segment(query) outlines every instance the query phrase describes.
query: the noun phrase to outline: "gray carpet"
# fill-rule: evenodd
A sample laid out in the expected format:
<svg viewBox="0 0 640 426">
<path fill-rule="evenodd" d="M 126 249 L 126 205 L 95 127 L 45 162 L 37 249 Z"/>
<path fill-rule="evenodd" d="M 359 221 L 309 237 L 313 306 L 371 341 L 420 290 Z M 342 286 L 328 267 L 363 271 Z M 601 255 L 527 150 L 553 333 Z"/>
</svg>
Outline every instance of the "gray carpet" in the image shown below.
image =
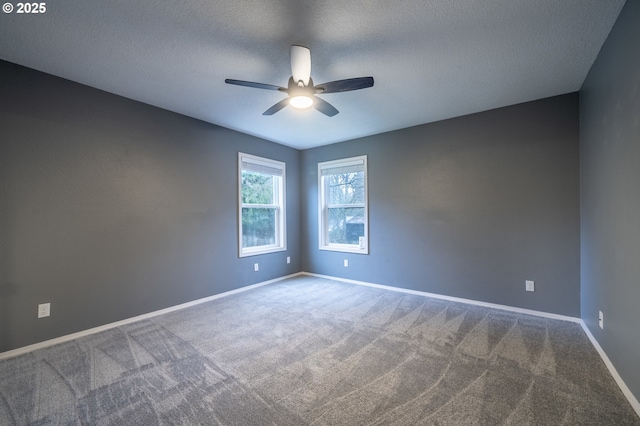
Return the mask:
<svg viewBox="0 0 640 426">
<path fill-rule="evenodd" d="M 0 362 L 0 425 L 114 424 L 121 425 L 189 424 L 256 425 L 556 425 L 609 425 L 640 424 L 636 415 L 578 324 L 535 317 L 310 277 L 298 277 L 19 356 Z"/>
</svg>

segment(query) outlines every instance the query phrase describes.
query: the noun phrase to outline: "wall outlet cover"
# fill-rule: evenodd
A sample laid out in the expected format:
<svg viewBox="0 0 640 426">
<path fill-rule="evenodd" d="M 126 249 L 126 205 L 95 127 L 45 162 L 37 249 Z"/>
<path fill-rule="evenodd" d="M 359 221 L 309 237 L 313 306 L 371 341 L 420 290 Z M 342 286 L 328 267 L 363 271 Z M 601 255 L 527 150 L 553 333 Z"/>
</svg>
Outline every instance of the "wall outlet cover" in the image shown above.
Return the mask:
<svg viewBox="0 0 640 426">
<path fill-rule="evenodd" d="M 598 323 L 600 328 L 603 329 L 603 312 L 601 311 L 599 311 L 598 319 Z"/>
<path fill-rule="evenodd" d="M 38 311 L 37 316 L 38 318 L 49 317 L 50 315 L 50 303 L 45 303 L 43 304 L 39 304 L 38 307 Z"/>
<path fill-rule="evenodd" d="M 535 285 L 534 281 L 530 280 L 526 280 L 525 282 L 526 290 L 531 292 L 535 291 Z"/>
</svg>

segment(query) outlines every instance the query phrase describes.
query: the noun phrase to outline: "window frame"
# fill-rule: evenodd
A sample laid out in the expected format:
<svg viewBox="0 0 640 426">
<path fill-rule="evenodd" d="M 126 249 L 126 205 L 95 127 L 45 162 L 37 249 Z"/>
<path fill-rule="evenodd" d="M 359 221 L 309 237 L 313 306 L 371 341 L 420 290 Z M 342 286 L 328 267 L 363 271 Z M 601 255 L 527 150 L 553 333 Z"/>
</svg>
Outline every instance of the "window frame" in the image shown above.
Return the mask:
<svg viewBox="0 0 640 426">
<path fill-rule="evenodd" d="M 359 156 L 323 162 L 318 162 L 318 213 L 319 249 L 323 250 L 362 254 L 369 254 L 369 231 L 368 208 L 368 180 L 367 155 Z M 357 204 L 346 204 L 332 205 L 328 202 L 329 196 L 329 192 L 326 187 L 326 181 L 322 171 L 344 167 L 362 165 L 364 176 L 364 202 Z M 364 235 L 362 240 L 362 244 L 357 245 L 353 244 L 344 244 L 330 243 L 328 235 L 329 211 L 330 208 L 348 208 L 351 207 L 364 208 Z"/>
<path fill-rule="evenodd" d="M 239 152 L 238 155 L 238 181 L 237 185 L 238 191 L 238 251 L 239 257 L 246 257 L 282 251 L 286 250 L 287 243 L 286 232 L 286 163 L 280 161 Z M 242 182 L 243 162 L 259 166 L 281 170 L 282 174 L 279 178 L 279 184 L 274 186 L 274 204 L 247 204 L 243 203 L 242 190 Z M 243 208 L 273 208 L 275 212 L 275 243 L 271 244 L 252 247 L 243 247 L 243 231 L 242 226 L 243 212 Z"/>
</svg>

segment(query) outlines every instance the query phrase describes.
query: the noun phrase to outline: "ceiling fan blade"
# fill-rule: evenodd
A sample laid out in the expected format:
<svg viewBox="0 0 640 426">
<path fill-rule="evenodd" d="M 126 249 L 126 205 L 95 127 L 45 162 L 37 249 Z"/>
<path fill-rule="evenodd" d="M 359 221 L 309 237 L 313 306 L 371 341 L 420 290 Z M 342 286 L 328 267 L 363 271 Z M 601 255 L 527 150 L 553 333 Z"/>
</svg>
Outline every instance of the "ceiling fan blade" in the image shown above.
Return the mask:
<svg viewBox="0 0 640 426">
<path fill-rule="evenodd" d="M 261 89 L 281 91 L 287 92 L 286 88 L 268 84 L 253 82 L 240 80 L 230 79 L 225 79 L 225 83 L 235 85 L 256 88 Z"/>
<path fill-rule="evenodd" d="M 286 98 L 271 107 L 262 114 L 268 116 L 268 115 L 272 115 L 279 111 L 285 107 L 289 104 L 289 98 Z"/>
<path fill-rule="evenodd" d="M 291 67 L 293 80 L 296 84 L 301 80 L 306 87 L 309 83 L 311 71 L 311 61 L 310 50 L 304 46 L 292 45 L 290 53 L 291 59 Z"/>
<path fill-rule="evenodd" d="M 318 93 L 330 93 L 343 92 L 362 89 L 374 86 L 374 81 L 373 77 L 360 77 L 358 78 L 354 78 L 334 81 L 316 85 L 315 88 Z"/>
<path fill-rule="evenodd" d="M 319 111 L 327 116 L 332 117 L 339 113 L 337 109 L 329 103 L 322 99 L 314 95 L 314 101 L 313 106 Z"/>
</svg>

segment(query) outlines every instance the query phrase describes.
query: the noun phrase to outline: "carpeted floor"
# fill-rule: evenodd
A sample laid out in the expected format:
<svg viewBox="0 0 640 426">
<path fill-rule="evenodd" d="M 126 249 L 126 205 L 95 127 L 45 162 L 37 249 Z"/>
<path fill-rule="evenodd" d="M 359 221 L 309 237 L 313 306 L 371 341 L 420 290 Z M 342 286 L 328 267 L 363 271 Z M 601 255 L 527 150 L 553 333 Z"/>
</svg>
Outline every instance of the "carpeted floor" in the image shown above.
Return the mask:
<svg viewBox="0 0 640 426">
<path fill-rule="evenodd" d="M 121 425 L 190 424 L 258 425 L 557 425 L 640 425 L 640 418 L 636 415 L 578 324 L 541 318 L 322 279 L 301 276 L 37 351 L 0 362 L 0 425 L 114 424 Z"/>
</svg>

